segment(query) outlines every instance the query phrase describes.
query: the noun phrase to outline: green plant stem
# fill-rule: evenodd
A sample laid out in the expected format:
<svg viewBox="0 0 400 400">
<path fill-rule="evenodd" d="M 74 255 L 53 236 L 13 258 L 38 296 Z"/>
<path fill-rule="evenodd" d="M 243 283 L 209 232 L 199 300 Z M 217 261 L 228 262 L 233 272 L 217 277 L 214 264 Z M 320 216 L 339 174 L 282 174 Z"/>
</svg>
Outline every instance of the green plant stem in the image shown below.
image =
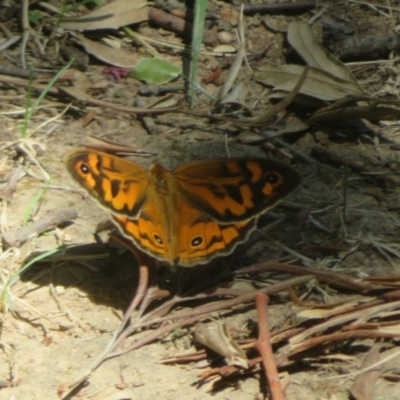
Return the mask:
<svg viewBox="0 0 400 400">
<path fill-rule="evenodd" d="M 202 42 L 203 36 L 205 19 L 208 1 L 209 0 L 195 0 L 194 19 L 193 23 L 192 44 L 191 64 L 190 75 L 190 86 L 189 84 L 190 90 L 189 97 L 190 101 L 190 105 L 192 108 L 194 104 L 195 94 L 195 85 L 197 73 L 198 63 Z"/>
</svg>

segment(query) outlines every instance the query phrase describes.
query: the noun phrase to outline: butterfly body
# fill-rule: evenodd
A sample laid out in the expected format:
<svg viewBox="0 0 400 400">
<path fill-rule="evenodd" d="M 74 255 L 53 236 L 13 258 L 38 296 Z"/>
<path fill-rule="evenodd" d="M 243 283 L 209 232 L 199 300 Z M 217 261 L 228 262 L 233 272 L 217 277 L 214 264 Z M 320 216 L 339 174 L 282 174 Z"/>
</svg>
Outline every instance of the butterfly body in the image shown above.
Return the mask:
<svg viewBox="0 0 400 400">
<path fill-rule="evenodd" d="M 238 244 L 245 242 L 256 226 L 257 217 L 275 204 L 300 184 L 300 175 L 290 167 L 282 163 L 261 158 L 238 158 L 209 161 L 197 161 L 183 164 L 170 172 L 157 162 L 151 166 L 148 171 L 138 164 L 110 154 L 93 150 L 81 149 L 68 154 L 64 159 L 68 169 L 72 175 L 103 208 L 110 212 L 112 220 L 124 236 L 133 241 L 137 247 L 161 261 L 186 267 L 207 263 L 217 256 L 231 254 Z"/>
</svg>

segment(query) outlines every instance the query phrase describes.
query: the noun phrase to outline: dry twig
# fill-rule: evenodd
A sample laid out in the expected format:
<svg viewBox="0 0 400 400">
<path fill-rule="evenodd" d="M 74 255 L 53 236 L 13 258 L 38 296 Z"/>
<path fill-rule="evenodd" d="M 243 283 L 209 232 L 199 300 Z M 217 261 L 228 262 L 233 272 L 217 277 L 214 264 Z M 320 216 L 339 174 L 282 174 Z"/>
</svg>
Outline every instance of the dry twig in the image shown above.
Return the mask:
<svg viewBox="0 0 400 400">
<path fill-rule="evenodd" d="M 2 238 L 3 244 L 7 247 L 19 247 L 31 238 L 44 232 L 53 229 L 59 225 L 77 218 L 78 215 L 75 209 L 71 208 L 67 208 L 67 209 L 49 212 L 48 212 L 46 216 L 26 227 L 21 228 L 9 231 L 4 233 Z"/>
<path fill-rule="evenodd" d="M 261 355 L 264 368 L 265 377 L 269 384 L 269 388 L 271 393 L 271 398 L 274 400 L 284 400 L 284 395 L 278 374 L 276 363 L 275 363 L 272 349 L 267 314 L 267 307 L 269 300 L 268 296 L 260 293 L 256 297 L 256 305 L 258 318 L 259 336 L 255 346 Z"/>
</svg>

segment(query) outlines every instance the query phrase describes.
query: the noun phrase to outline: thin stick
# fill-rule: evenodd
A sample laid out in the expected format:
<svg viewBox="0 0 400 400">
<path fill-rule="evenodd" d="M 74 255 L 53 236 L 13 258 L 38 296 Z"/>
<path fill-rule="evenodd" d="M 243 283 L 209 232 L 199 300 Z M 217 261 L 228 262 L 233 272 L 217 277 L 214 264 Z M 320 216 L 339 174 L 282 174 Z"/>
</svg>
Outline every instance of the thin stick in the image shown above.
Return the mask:
<svg viewBox="0 0 400 400">
<path fill-rule="evenodd" d="M 3 233 L 3 244 L 9 247 L 18 247 L 20 246 L 34 236 L 38 235 L 46 231 L 53 229 L 62 223 L 72 220 L 77 218 L 77 212 L 72 208 L 67 208 L 63 210 L 52 211 L 48 212 L 44 217 L 28 226 Z"/>
<path fill-rule="evenodd" d="M 255 298 L 257 311 L 259 332 L 259 336 L 255 346 L 261 355 L 262 357 L 262 361 L 266 378 L 269 384 L 269 388 L 271 393 L 271 398 L 274 400 L 284 400 L 284 393 L 279 379 L 278 372 L 273 353 L 271 343 L 267 313 L 267 309 L 269 298 L 265 293 L 258 293 Z"/>
</svg>

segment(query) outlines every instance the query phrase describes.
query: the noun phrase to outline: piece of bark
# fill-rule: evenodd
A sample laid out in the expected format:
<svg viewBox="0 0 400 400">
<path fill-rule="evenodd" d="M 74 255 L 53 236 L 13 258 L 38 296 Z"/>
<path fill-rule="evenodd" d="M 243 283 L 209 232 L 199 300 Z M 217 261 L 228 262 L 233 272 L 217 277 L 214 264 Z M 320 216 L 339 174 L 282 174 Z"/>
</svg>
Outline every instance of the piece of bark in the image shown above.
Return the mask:
<svg viewBox="0 0 400 400">
<path fill-rule="evenodd" d="M 77 218 L 78 216 L 77 212 L 72 208 L 67 208 L 67 209 L 56 211 L 51 211 L 47 213 L 47 215 L 35 222 L 28 226 L 21 228 L 9 231 L 4 233 L 2 239 L 4 247 L 19 247 L 26 242 L 31 238 L 40 234 L 44 232 L 55 228 L 60 224 Z"/>
</svg>

